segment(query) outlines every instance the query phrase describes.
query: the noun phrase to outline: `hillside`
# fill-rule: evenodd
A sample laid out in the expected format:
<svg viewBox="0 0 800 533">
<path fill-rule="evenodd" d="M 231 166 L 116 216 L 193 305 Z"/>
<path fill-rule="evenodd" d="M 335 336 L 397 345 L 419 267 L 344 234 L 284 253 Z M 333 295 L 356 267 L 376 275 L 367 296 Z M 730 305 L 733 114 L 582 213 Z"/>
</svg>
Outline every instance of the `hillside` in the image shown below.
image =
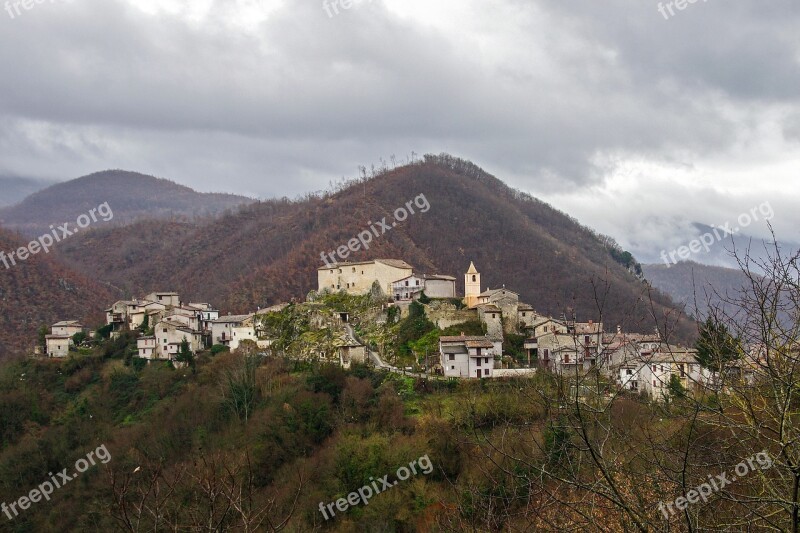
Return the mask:
<svg viewBox="0 0 800 533">
<path fill-rule="evenodd" d="M 741 270 L 705 265 L 688 261 L 667 267 L 663 264 L 649 265 L 642 265 L 643 271 L 647 280 L 656 288 L 669 295 L 677 303 L 686 306 L 686 312 L 692 315 L 703 317 L 708 314 L 709 306 L 720 306 L 731 314 L 735 309 L 721 300 L 735 298 L 741 295 L 742 288 L 750 286 L 747 277 Z"/>
<path fill-rule="evenodd" d="M 141 219 L 191 219 L 214 217 L 245 204 L 252 203 L 253 199 L 226 194 L 199 193 L 189 188 L 167 180 L 132 172 L 112 170 L 96 173 L 66 182 L 56 184 L 31 195 L 17 205 L 0 209 L 0 226 L 17 230 L 24 234 L 34 237 L 46 232 L 51 224 L 60 224 L 67 221 L 74 223 L 78 216 L 104 203 L 108 203 L 113 213 L 112 225 L 126 224 Z"/>
<path fill-rule="evenodd" d="M 384 257 L 404 258 L 420 272 L 452 274 L 460 280 L 472 260 L 483 275 L 483 287 L 507 286 L 540 311 L 558 316 L 574 311 L 580 321 L 602 318 L 610 330 L 618 324 L 632 331 L 653 329 L 647 286 L 614 260 L 604 240 L 571 218 L 534 198 L 518 193 L 472 164 L 446 156 L 426 157 L 425 161 L 385 172 L 374 178 L 355 182 L 336 193 L 297 202 L 271 201 L 254 204 L 212 222 L 178 222 L 166 225 L 150 221 L 138 223 L 126 229 L 103 228 L 71 239 L 58 249 L 70 266 L 95 279 L 111 283 L 133 293 L 168 288 L 180 291 L 186 298 L 214 302 L 224 311 L 240 312 L 303 296 L 316 287 L 316 269 L 322 265 L 321 252 L 334 250 L 386 215 L 390 221 L 394 210 L 423 193 L 430 205 L 430 211 L 413 215 L 384 235 L 374 239 L 369 250 L 353 254 L 348 261 Z M 667 296 L 653 294 L 655 315 L 662 318 L 672 304 Z M 685 322 L 681 327 L 681 337 L 685 339 L 693 329 Z"/>
<path fill-rule="evenodd" d="M 0 262 L 0 359 L 22 350 L 30 350 L 36 342 L 38 328 L 45 324 L 49 325 L 60 320 L 78 320 L 95 325 L 104 319 L 103 310 L 115 296 L 111 290 L 92 281 L 85 276 L 69 270 L 40 253 L 8 269 Z M 0 251 L 8 252 L 19 248 L 24 243 L 18 236 L 0 228 Z"/>
</svg>

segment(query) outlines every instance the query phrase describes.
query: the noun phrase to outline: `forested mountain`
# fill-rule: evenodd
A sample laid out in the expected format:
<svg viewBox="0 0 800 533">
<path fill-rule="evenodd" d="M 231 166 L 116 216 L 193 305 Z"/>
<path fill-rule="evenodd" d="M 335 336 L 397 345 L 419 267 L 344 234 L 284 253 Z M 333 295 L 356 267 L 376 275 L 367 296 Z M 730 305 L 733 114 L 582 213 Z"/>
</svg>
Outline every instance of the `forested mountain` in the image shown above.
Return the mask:
<svg viewBox="0 0 800 533">
<path fill-rule="evenodd" d="M 59 320 L 78 320 L 96 323 L 104 318 L 103 311 L 114 297 L 114 291 L 62 266 L 49 257 L 40 253 L 14 265 L 7 260 L 9 268 L 0 262 L 0 359 L 22 350 L 31 351 L 37 339 L 37 329 L 43 325 L 50 325 Z M 16 235 L 0 228 L 0 250 L 7 253 L 28 244 Z"/>
<path fill-rule="evenodd" d="M 738 269 L 710 266 L 688 261 L 678 263 L 669 267 L 661 264 L 642 266 L 645 277 L 654 287 L 669 295 L 677 303 L 685 306 L 688 314 L 702 318 L 707 315 L 711 307 L 720 307 L 730 314 L 735 308 L 725 302 L 740 298 L 743 293 L 743 288 L 749 289 L 751 285 L 745 273 Z"/>
<path fill-rule="evenodd" d="M 141 219 L 189 219 L 210 218 L 254 201 L 248 198 L 227 194 L 199 193 L 189 188 L 167 180 L 132 172 L 109 170 L 54 185 L 33 194 L 17 205 L 0 209 L 0 226 L 17 230 L 29 236 L 37 236 L 47 231 L 51 224 L 74 223 L 79 216 L 107 202 L 113 214 L 113 220 L 98 223 L 117 226 Z"/>
<path fill-rule="evenodd" d="M 652 331 L 651 302 L 656 316 L 663 316 L 672 304 L 669 298 L 659 294 L 648 295 L 648 286 L 630 272 L 635 265 L 605 239 L 545 203 L 514 190 L 472 164 L 449 156 L 427 156 L 425 160 L 352 182 L 331 193 L 294 202 L 288 200 L 259 202 L 213 221 L 139 222 L 123 229 L 101 228 L 63 243 L 57 251 L 70 266 L 97 280 L 110 283 L 132 293 L 165 288 L 180 291 L 187 300 L 211 301 L 226 311 L 240 312 L 304 296 L 317 286 L 316 269 L 323 264 L 320 253 L 333 251 L 385 216 L 391 222 L 394 210 L 422 194 L 430 206 L 429 212 L 413 214 L 384 234 L 374 238 L 368 250 L 355 253 L 348 260 L 394 257 L 408 261 L 418 272 L 445 273 L 459 277 L 458 289 L 463 290 L 462 276 L 472 260 L 482 274 L 483 288 L 506 285 L 539 311 L 557 316 L 574 313 L 579 320 L 602 319 L 610 330 L 618 324 L 630 330 Z M 684 339 L 692 329 L 684 322 L 680 334 Z"/>
</svg>

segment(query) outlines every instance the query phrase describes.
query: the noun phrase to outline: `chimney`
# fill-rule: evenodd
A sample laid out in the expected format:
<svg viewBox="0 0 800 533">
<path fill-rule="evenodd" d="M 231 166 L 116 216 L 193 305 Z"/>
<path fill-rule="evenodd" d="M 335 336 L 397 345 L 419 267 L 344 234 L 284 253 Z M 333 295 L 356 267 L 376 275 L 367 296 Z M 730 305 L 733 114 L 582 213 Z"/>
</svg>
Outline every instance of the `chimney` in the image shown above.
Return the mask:
<svg viewBox="0 0 800 533">
<path fill-rule="evenodd" d="M 591 319 L 589 319 L 588 323 L 590 326 L 593 325 L 593 320 Z"/>
</svg>

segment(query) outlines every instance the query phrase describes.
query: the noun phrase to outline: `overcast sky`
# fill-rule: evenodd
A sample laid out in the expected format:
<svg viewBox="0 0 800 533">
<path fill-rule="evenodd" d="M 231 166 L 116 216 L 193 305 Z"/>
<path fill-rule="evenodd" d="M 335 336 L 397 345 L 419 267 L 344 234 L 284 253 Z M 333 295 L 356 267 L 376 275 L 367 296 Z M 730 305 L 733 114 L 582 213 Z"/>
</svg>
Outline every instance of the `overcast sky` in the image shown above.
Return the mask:
<svg viewBox="0 0 800 533">
<path fill-rule="evenodd" d="M 772 222 L 784 240 L 799 240 L 800 210 L 800 3 L 795 0 L 701 0 L 671 14 L 652 0 L 362 0 L 347 8 L 318 0 L 46 0 L 28 10 L 6 3 L 0 20 L 0 175 L 69 179 L 107 168 L 123 168 L 167 178 L 203 191 L 223 191 L 262 197 L 291 196 L 327 188 L 329 182 L 394 155 L 401 160 L 413 153 L 446 152 L 471 160 L 511 185 L 550 202 L 592 228 L 612 236 L 644 260 L 657 261 L 656 251 L 687 243 L 691 221 L 720 225 L 767 201 L 775 212 Z M 746 231 L 763 236 L 765 224 L 752 224 Z"/>
</svg>

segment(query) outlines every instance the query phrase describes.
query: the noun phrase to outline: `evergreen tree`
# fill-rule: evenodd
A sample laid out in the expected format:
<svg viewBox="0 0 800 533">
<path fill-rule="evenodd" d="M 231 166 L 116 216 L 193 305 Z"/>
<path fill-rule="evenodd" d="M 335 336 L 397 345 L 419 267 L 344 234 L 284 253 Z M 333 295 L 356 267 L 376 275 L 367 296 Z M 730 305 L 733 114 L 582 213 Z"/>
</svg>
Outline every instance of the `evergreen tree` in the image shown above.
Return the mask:
<svg viewBox="0 0 800 533">
<path fill-rule="evenodd" d="M 732 336 L 725 325 L 709 317 L 701 327 L 700 336 L 695 345 L 697 351 L 696 360 L 704 367 L 714 371 L 719 371 L 728 363 L 741 357 L 743 350 L 740 340 Z"/>
</svg>

